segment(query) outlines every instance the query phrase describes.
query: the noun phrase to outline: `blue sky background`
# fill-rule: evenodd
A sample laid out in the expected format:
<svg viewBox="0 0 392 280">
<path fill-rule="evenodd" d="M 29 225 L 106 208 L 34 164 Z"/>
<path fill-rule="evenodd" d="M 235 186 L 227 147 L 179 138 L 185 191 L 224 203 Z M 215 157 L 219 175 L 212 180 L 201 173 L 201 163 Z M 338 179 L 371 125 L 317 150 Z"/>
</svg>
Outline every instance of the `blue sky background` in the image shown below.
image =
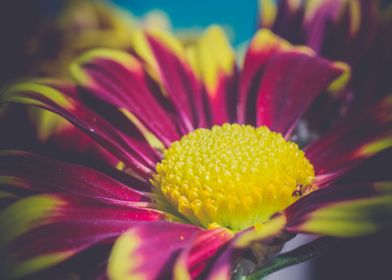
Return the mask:
<svg viewBox="0 0 392 280">
<path fill-rule="evenodd" d="M 160 9 L 166 12 L 170 18 L 174 28 L 200 27 L 204 27 L 214 23 L 230 26 L 234 33 L 233 43 L 238 44 L 251 38 L 256 26 L 257 6 L 257 0 L 251 0 L 240 1 L 230 0 L 223 1 L 205 0 L 153 0 L 114 0 L 115 3 L 129 10 L 138 17 L 153 9 Z"/>
</svg>

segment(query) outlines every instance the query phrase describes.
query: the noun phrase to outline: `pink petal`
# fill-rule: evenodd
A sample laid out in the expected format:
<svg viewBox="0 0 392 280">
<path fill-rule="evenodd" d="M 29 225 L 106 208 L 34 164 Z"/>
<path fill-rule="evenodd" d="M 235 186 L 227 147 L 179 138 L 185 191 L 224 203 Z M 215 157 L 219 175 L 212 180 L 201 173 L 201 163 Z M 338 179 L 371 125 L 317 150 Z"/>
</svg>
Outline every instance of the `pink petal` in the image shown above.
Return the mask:
<svg viewBox="0 0 392 280">
<path fill-rule="evenodd" d="M 116 242 L 114 246 L 109 260 L 108 269 L 109 278 L 114 280 L 119 279 L 123 280 L 128 279 L 133 279 L 136 275 L 142 279 L 172 279 L 172 270 L 175 260 L 180 252 L 191 243 L 195 235 L 203 230 L 197 227 L 189 225 L 164 222 L 149 223 L 140 224 L 121 235 Z"/>
<path fill-rule="evenodd" d="M 145 66 L 149 71 L 150 75 L 155 79 L 162 88 L 165 94 L 173 105 L 178 116 L 177 120 L 181 127 L 181 132 L 184 134 L 200 126 L 205 126 L 205 112 L 201 90 L 201 86 L 197 81 L 195 76 L 190 66 L 187 62 L 185 51 L 179 41 L 174 37 L 162 31 L 151 31 L 147 34 L 139 34 L 139 36 L 135 36 L 134 45 L 134 52 L 146 62 Z"/>
<path fill-rule="evenodd" d="M 134 115 L 143 125 L 163 142 L 168 147 L 172 141 L 178 140 L 179 136 L 173 115 L 170 111 L 163 106 L 158 98 L 160 92 L 154 93 L 154 89 L 151 85 L 152 81 L 143 68 L 142 63 L 128 53 L 116 50 L 99 49 L 87 52 L 77 59 L 72 65 L 71 69 L 75 80 L 92 95 L 120 109 L 126 110 Z"/>
<path fill-rule="evenodd" d="M 3 257 L 3 268 L 8 275 L 13 277 L 27 275 L 55 265 L 96 244 L 107 240 L 111 240 L 132 226 L 138 221 L 151 221 L 163 219 L 161 214 L 152 210 L 127 207 L 116 207 L 96 202 L 91 200 L 70 195 L 36 195 L 35 196 L 18 201 L 0 213 L 0 222 L 2 235 L 0 239 L 0 251 Z"/>
<path fill-rule="evenodd" d="M 218 26 L 211 26 L 203 33 L 194 45 L 189 46 L 188 51 L 190 59 L 193 63 L 192 65 L 198 77 L 203 82 L 203 88 L 207 97 L 209 121 L 210 124 L 220 124 L 236 121 L 236 109 L 238 86 L 238 69 L 234 52 L 230 45 L 230 43 L 223 30 Z"/>
<path fill-rule="evenodd" d="M 67 91 L 63 92 L 56 88 L 37 82 L 32 81 L 13 85 L 6 89 L 1 96 L 1 102 L 13 102 L 27 104 L 37 106 L 54 112 L 62 116 L 80 128 L 115 155 L 130 168 L 143 177 L 147 177 L 150 172 L 155 168 L 155 163 L 159 160 L 159 156 L 146 141 L 136 128 L 131 126 L 129 120 L 126 127 L 123 121 L 122 126 L 120 130 L 82 103 L 78 98 L 74 97 L 74 91 Z M 111 117 L 116 116 L 111 111 Z"/>
<path fill-rule="evenodd" d="M 197 279 L 205 277 L 210 269 L 214 264 L 217 258 L 229 243 L 234 236 L 234 234 L 225 228 L 216 228 L 218 229 L 200 231 L 195 236 L 193 240 L 181 253 L 176 262 L 174 269 L 174 274 L 176 279 L 184 279 L 189 276 L 192 279 Z"/>
<path fill-rule="evenodd" d="M 377 104 L 364 111 L 355 110 L 339 124 L 334 127 L 325 135 L 305 149 L 306 156 L 314 166 L 316 174 L 319 178 L 318 183 L 321 188 L 330 182 L 336 180 L 351 170 L 361 162 L 374 155 L 387 149 L 392 146 L 392 97 L 387 97 Z"/>
<path fill-rule="evenodd" d="M 50 192 L 69 193 L 115 204 L 129 205 L 132 202 L 148 202 L 149 200 L 143 193 L 132 189 L 113 179 L 95 170 L 78 165 L 63 162 L 20 151 L 4 151 L 0 153 L 0 184 L 18 189 L 29 190 L 36 192 Z"/>
<path fill-rule="evenodd" d="M 267 125 L 270 129 L 282 133 L 288 138 L 297 121 L 305 112 L 315 98 L 340 76 L 344 74 L 342 66 L 314 56 L 311 50 L 302 47 L 294 47 L 266 30 L 261 30 L 255 36 L 245 57 L 244 68 L 241 74 L 239 103 L 238 108 L 240 121 L 256 125 Z"/>
</svg>

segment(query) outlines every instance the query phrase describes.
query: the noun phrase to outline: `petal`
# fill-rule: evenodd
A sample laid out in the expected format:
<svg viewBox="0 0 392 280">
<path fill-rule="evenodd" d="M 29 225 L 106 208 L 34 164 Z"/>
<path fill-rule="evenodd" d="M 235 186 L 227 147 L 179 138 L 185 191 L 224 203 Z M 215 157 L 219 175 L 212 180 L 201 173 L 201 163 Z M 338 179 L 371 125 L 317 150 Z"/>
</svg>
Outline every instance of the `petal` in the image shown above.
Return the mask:
<svg viewBox="0 0 392 280">
<path fill-rule="evenodd" d="M 18 201 L 0 213 L 0 229 L 2 233 L 0 240 L 0 252 L 3 257 L 2 268 L 10 278 L 19 277 L 30 274 L 54 265 L 63 261 L 85 249 L 103 241 L 114 238 L 132 226 L 138 221 L 158 220 L 163 218 L 161 214 L 151 210 L 128 207 L 114 207 L 75 196 L 50 194 L 34 196 Z"/>
<path fill-rule="evenodd" d="M 298 224 L 289 225 L 288 230 L 292 231 L 319 234 L 340 237 L 353 237 L 371 234 L 381 230 L 391 228 L 392 226 L 392 195 L 382 197 L 367 198 L 349 201 L 333 203 L 311 212 L 303 219 L 302 223 Z"/>
<path fill-rule="evenodd" d="M 145 139 L 136 129 L 132 133 L 127 130 L 126 134 L 119 130 L 79 101 L 74 95 L 74 91 L 65 91 L 63 92 L 58 89 L 35 81 L 32 82 L 26 82 L 13 85 L 6 88 L 0 97 L 0 102 L 11 102 L 20 103 L 37 106 L 54 112 L 62 116 L 75 125 L 80 128 L 115 155 L 138 174 L 144 177 L 155 168 L 155 163 L 159 158 L 155 151 L 148 145 Z M 127 128 L 131 128 L 130 124 Z"/>
<path fill-rule="evenodd" d="M 227 229 L 223 228 L 217 228 L 215 229 L 206 231 L 206 230 L 198 232 L 192 241 L 182 252 L 176 261 L 174 268 L 174 279 L 195 279 L 204 278 L 212 264 L 215 262 L 217 256 L 219 256 L 220 252 L 229 242 L 233 238 L 234 234 Z"/>
<path fill-rule="evenodd" d="M 247 121 L 258 126 L 266 125 L 273 130 L 279 132 L 288 137 L 299 119 L 318 95 L 343 74 L 347 74 L 343 69 L 340 63 L 333 63 L 321 58 L 315 57 L 311 50 L 305 48 L 291 47 L 284 41 L 275 37 L 271 32 L 262 30 L 257 33 L 246 56 L 243 73 L 244 77 L 241 81 L 241 95 L 243 99 L 239 102 L 243 109 L 242 114 L 246 114 Z"/>
<path fill-rule="evenodd" d="M 184 134 L 200 126 L 205 126 L 205 112 L 200 84 L 198 83 L 190 65 L 188 64 L 184 49 L 178 40 L 174 37 L 162 31 L 155 30 L 145 34 L 136 32 L 134 38 L 134 52 L 145 61 L 149 73 L 160 85 L 164 93 L 174 106 L 178 116 L 182 131 Z"/>
<path fill-rule="evenodd" d="M 374 37 L 375 25 L 375 17 L 378 8 L 376 2 L 378 1 L 317 1 L 313 0 L 307 2 L 304 8 L 305 11 L 303 25 L 304 32 L 306 35 L 306 44 L 318 52 L 326 52 L 328 56 L 333 55 L 337 56 L 336 52 L 345 55 L 349 54 L 352 56 L 353 54 L 358 55 L 358 51 L 366 49 Z M 327 40 L 332 44 L 342 46 L 341 50 L 334 50 L 325 48 Z"/>
<path fill-rule="evenodd" d="M 333 128 L 325 135 L 305 149 L 306 156 L 314 166 L 317 176 L 319 176 L 318 185 L 322 187 L 345 174 L 361 162 L 370 157 L 391 147 L 392 143 L 392 97 L 385 98 L 375 106 L 370 107 L 365 110 L 353 110 L 352 114 L 346 117 L 343 121 Z"/>
<path fill-rule="evenodd" d="M 314 49 L 318 52 L 320 52 L 323 45 L 324 36 L 326 36 L 327 28 L 327 21 L 336 21 L 337 16 L 343 11 L 341 11 L 342 7 L 341 2 L 347 2 L 345 1 L 330 1 L 323 3 L 320 1 L 309 1 L 304 9 L 305 9 L 304 22 L 304 27 L 307 37 L 308 45 Z"/>
<path fill-rule="evenodd" d="M 286 41 L 276 36 L 270 31 L 266 29 L 260 29 L 254 36 L 246 53 L 243 67 L 240 78 L 240 90 L 238 104 L 238 118 L 240 122 L 245 122 L 249 117 L 247 111 L 251 103 L 252 93 L 258 89 L 251 87 L 261 78 L 262 72 L 270 57 L 274 54 L 289 50 L 291 45 Z"/>
<path fill-rule="evenodd" d="M 193 68 L 204 85 L 204 89 L 207 94 L 209 106 L 210 116 L 212 124 L 222 124 L 226 122 L 234 122 L 236 117 L 237 89 L 238 70 L 236 65 L 234 52 L 223 30 L 217 26 L 210 26 L 201 36 L 194 46 L 188 47 L 188 53 L 191 59 Z"/>
<path fill-rule="evenodd" d="M 240 233 L 236 239 L 234 245 L 235 248 L 242 249 L 248 248 L 251 244 L 257 241 L 260 241 L 275 237 L 283 230 L 287 222 L 285 216 L 280 214 L 273 217 L 268 221 L 262 224 L 255 225 L 255 226 L 248 229 Z"/>
<path fill-rule="evenodd" d="M 232 275 L 235 263 L 237 256 L 238 251 L 230 244 L 219 256 L 213 264 L 207 276 L 206 275 L 206 279 L 211 280 L 216 280 L 214 279 L 222 280 L 226 280 L 233 279 Z"/>
<path fill-rule="evenodd" d="M 326 188 L 318 190 L 302 198 L 285 210 L 288 222 L 286 229 L 290 231 L 320 234 L 341 237 L 351 237 L 369 234 L 392 226 L 392 182 L 384 182 L 383 183 L 339 185 L 330 186 Z"/>
<path fill-rule="evenodd" d="M 109 278 L 114 280 L 119 279 L 123 280 L 130 279 L 171 279 L 172 269 L 174 262 L 181 250 L 193 240 L 195 234 L 202 231 L 200 228 L 189 225 L 164 222 L 157 222 L 153 223 L 148 223 L 140 224 L 121 235 L 117 240 L 114 246 L 109 260 L 108 269 L 108 274 Z"/>
<path fill-rule="evenodd" d="M 19 151 L 2 151 L 0 154 L 0 184 L 18 189 L 29 190 L 36 192 L 51 192 L 68 193 L 120 205 L 129 205 L 130 203 L 139 202 L 140 206 L 146 204 L 149 200 L 143 193 L 132 189 L 113 179 L 99 172 L 92 169 L 39 156 L 31 153 Z"/>
<path fill-rule="evenodd" d="M 14 199 L 18 197 L 14 194 L 10 192 L 4 191 L 0 191 L 0 200 L 5 199 Z"/>
<path fill-rule="evenodd" d="M 329 203 L 355 199 L 369 197 L 382 194 L 389 194 L 390 190 L 390 184 L 387 182 L 379 182 L 377 183 L 364 183 L 342 184 L 333 184 L 321 189 L 314 191 L 298 200 L 287 208 L 284 212 L 290 222 L 292 222 L 296 219 L 305 215 L 309 212 L 328 204 Z"/>
<path fill-rule="evenodd" d="M 144 126 L 161 140 L 167 147 L 173 141 L 179 139 L 179 135 L 171 112 L 165 109 L 160 103 L 149 84 L 147 76 L 140 61 L 128 53 L 117 50 L 103 49 L 97 49 L 85 53 L 72 63 L 71 69 L 71 73 L 74 80 L 91 94 L 96 97 L 121 109 L 132 113 Z"/>
<path fill-rule="evenodd" d="M 278 35 L 283 37 L 293 43 L 305 44 L 310 47 L 318 53 L 330 58 L 354 62 L 364 53 L 372 42 L 376 33 L 375 31 L 379 22 L 379 10 L 381 10 L 378 1 L 325 1 L 311 0 L 307 1 L 289 0 L 283 0 L 278 2 L 278 7 L 274 7 L 275 5 L 269 4 L 270 0 L 260 0 L 262 7 L 267 6 L 271 6 L 279 12 L 272 18 L 271 22 L 264 22 L 260 14 L 260 26 L 269 28 Z"/>
<path fill-rule="evenodd" d="M 259 260 L 265 261 L 268 256 L 281 250 L 283 245 L 287 240 L 289 236 L 285 231 L 286 221 L 286 216 L 279 214 L 277 214 L 268 221 L 262 224 L 259 224 L 238 233 L 232 238 L 231 242 L 226 245 L 217 256 L 213 262 L 211 262 L 211 266 L 207 274 L 206 279 L 232 279 L 233 275 L 232 275 L 235 262 L 239 256 L 247 252 L 252 246 L 252 251 L 256 250 L 252 253 L 256 254 Z"/>
<path fill-rule="evenodd" d="M 259 87 L 257 107 L 257 126 L 266 125 L 275 131 L 279 132 L 288 137 L 298 120 L 318 95 L 324 90 L 336 79 L 344 73 L 341 70 L 325 60 L 294 52 L 274 56 L 270 61 L 266 69 Z"/>
<path fill-rule="evenodd" d="M 278 11 L 276 2 L 272 0 L 260 0 L 258 1 L 259 5 L 259 9 L 260 15 L 259 13 L 260 26 L 265 28 L 269 28 L 272 27 L 275 21 L 277 14 Z"/>
<path fill-rule="evenodd" d="M 302 23 L 304 11 L 302 1 L 296 0 L 284 0 L 277 2 L 273 0 L 259 0 L 259 27 L 271 29 L 273 32 L 295 44 L 303 44 L 303 38 Z"/>
<path fill-rule="evenodd" d="M 63 118 L 49 111 L 33 107 L 32 107 L 28 109 L 29 117 L 34 126 L 37 137 L 44 149 L 49 145 L 54 147 L 53 148 L 57 151 L 63 154 L 72 154 L 85 159 L 92 159 L 93 161 L 101 163 L 105 166 L 115 167 L 119 161 L 115 156 L 104 149 L 97 143 L 82 131 Z"/>
</svg>

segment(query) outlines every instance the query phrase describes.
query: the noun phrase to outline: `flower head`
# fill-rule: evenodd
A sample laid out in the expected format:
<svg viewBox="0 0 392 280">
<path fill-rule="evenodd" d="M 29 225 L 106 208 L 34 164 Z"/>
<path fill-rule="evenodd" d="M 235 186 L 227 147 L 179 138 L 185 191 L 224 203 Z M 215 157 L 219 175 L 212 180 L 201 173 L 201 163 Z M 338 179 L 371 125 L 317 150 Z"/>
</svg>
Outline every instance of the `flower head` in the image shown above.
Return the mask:
<svg viewBox="0 0 392 280">
<path fill-rule="evenodd" d="M 6 259 L 3 264 L 8 276 L 19 277 L 51 267 L 92 248 L 114 243 L 109 257 L 104 253 L 98 263 L 105 263 L 100 275 L 115 279 L 197 278 L 216 279 L 229 279 L 237 258 L 252 248 L 261 260 L 280 250 L 282 244 L 292 233 L 303 232 L 346 237 L 366 234 L 390 225 L 390 221 L 382 221 L 378 217 L 391 217 L 391 184 L 360 183 L 347 186 L 337 183 L 338 179 L 362 161 L 391 146 L 391 98 L 383 99 L 366 113 L 345 120 L 335 129 L 301 151 L 297 145 L 289 140 L 297 123 L 317 96 L 347 73 L 347 67 L 319 57 L 308 47 L 294 46 L 267 30 L 258 30 L 248 49 L 243 65 L 238 66 L 233 52 L 220 28 L 211 26 L 196 44 L 184 47 L 174 37 L 162 32 L 135 33 L 131 52 L 101 49 L 85 53 L 70 65 L 74 83 L 45 80 L 34 80 L 9 86 L 1 95 L 1 101 L 29 104 L 55 112 L 74 124 L 108 150 L 118 161 L 117 170 L 105 170 L 106 174 L 90 168 L 58 161 L 23 152 L 7 151 L 1 153 L 0 181 L 8 188 L 4 195 L 11 197 L 35 193 L 12 204 L 0 214 L 0 247 Z M 362 130 L 364 122 L 374 125 L 370 130 Z M 275 238 L 281 242 L 268 242 Z"/>
<path fill-rule="evenodd" d="M 225 124 L 222 126 L 215 126 L 210 129 L 198 129 L 183 137 L 179 141 L 174 143 L 165 151 L 163 159 L 156 167 L 156 173 L 153 177 L 152 183 L 170 204 L 175 206 L 180 213 L 193 223 L 208 228 L 221 226 L 234 230 L 242 230 L 259 223 L 265 222 L 273 214 L 282 210 L 295 201 L 299 197 L 295 191 L 303 189 L 311 189 L 314 179 L 314 169 L 297 145 L 287 141 L 279 134 L 271 132 L 266 126 L 257 127 Z"/>
</svg>

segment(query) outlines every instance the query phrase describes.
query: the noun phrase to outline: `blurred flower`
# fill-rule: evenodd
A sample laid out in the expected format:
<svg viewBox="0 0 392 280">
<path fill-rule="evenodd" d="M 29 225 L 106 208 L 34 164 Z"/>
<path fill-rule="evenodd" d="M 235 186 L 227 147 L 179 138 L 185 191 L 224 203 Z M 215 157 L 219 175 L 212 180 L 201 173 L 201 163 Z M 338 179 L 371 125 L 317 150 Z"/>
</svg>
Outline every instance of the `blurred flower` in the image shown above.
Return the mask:
<svg viewBox="0 0 392 280">
<path fill-rule="evenodd" d="M 392 210 L 391 182 L 360 182 L 344 185 L 338 181 L 361 162 L 392 146 L 392 101 L 390 96 L 341 121 L 339 125 L 301 151 L 297 145 L 289 141 L 296 124 L 320 93 L 326 90 L 345 88 L 349 69 L 345 63 L 326 60 L 306 46 L 294 46 L 267 30 L 258 31 L 250 44 L 241 67 L 237 66 L 234 53 L 220 27 L 211 27 L 193 44 L 185 46 L 169 34 L 159 31 L 135 32 L 132 37 L 132 48 L 127 52 L 110 49 L 97 49 L 85 53 L 71 64 L 72 82 L 38 79 L 11 85 L 1 95 L 1 101 L 33 105 L 60 115 L 81 129 L 119 161 L 119 174 L 104 174 L 89 168 L 18 151 L 3 151 L 0 155 L 0 183 L 4 187 L 1 195 L 16 202 L 0 213 L 2 268 L 8 277 L 21 277 L 50 268 L 71 258 L 81 260 L 67 265 L 83 277 L 108 277 L 112 279 L 169 279 L 230 279 L 234 268 L 242 256 L 252 254 L 258 266 L 263 266 L 294 234 L 299 232 L 340 237 L 353 237 L 372 233 L 391 226 Z M 95 249 L 112 247 L 111 253 L 87 254 Z"/>
<path fill-rule="evenodd" d="M 276 1 L 272 0 L 259 0 L 260 8 L 259 27 L 268 28 L 278 35 L 295 44 L 303 44 L 308 46 L 321 56 L 334 60 L 344 61 L 350 65 L 352 73 L 347 87 L 340 91 L 333 90 L 326 94 L 321 95 L 313 109 L 307 115 L 306 119 L 313 129 L 324 131 L 329 128 L 335 121 L 353 110 L 359 110 L 363 107 L 373 103 L 392 92 L 392 83 L 389 74 L 392 70 L 392 41 L 391 37 L 392 21 L 391 7 L 382 9 L 379 1 L 355 0 L 335 0 L 327 1 L 309 0 L 305 1 L 291 0 Z"/>
<path fill-rule="evenodd" d="M 35 8 L 30 20 L 25 18 L 19 24 L 23 30 L 30 27 L 31 31 L 21 38 L 15 37 L 15 41 L 7 42 L 10 46 L 7 52 L 10 57 L 9 63 L 5 63 L 1 66 L 7 75 L 0 75 L 0 85 L 6 81 L 28 77 L 48 76 L 69 80 L 69 65 L 74 58 L 87 50 L 99 47 L 107 47 L 125 50 L 131 48 L 133 31 L 137 28 L 171 30 L 170 21 L 162 11 L 151 11 L 142 18 L 136 18 L 130 13 L 116 6 L 110 1 L 85 1 L 73 0 L 69 1 L 56 1 L 60 8 L 52 14 L 48 11 L 39 11 Z M 101 162 L 103 158 L 111 157 L 107 153 L 69 122 L 48 111 L 35 108 L 24 109 L 15 107 L 8 111 L 6 106 L 0 106 L 0 128 L 13 131 L 0 140 L 0 147 L 14 147 L 41 151 L 58 156 L 69 153 Z M 4 6 L 4 13 L 19 13 L 18 7 L 10 8 L 11 3 Z M 6 19 L 3 26 L 13 24 L 14 16 L 9 16 L 8 23 Z M 18 70 L 8 75 L 10 64 Z M 189 42 L 191 32 L 187 32 L 188 36 L 183 39 Z M 114 166 L 118 162 L 113 159 L 109 166 Z M 16 48 L 12 45 L 22 45 L 22 48 Z M 24 63 L 17 63 L 20 59 Z M 26 139 L 23 141 L 15 138 Z"/>
<path fill-rule="evenodd" d="M 49 76 L 64 79 L 69 79 L 69 72 L 68 67 L 71 61 L 85 51 L 97 47 L 108 47 L 122 49 L 128 49 L 131 44 L 130 38 L 133 31 L 139 24 L 131 14 L 115 6 L 108 1 L 56 1 L 61 8 L 53 12 L 35 9 L 30 19 L 23 18 L 18 24 L 24 29 L 30 28 L 31 32 L 7 42 L 9 46 L 10 63 L 5 63 L 1 67 L 5 69 L 9 68 L 9 64 L 16 64 L 17 71 L 9 75 L 0 77 L 0 83 L 10 80 L 19 79 L 25 77 Z M 1 106 L 0 111 L 2 115 L 0 124 L 3 129 L 10 130 L 12 125 L 12 132 L 0 141 L 1 147 L 21 147 L 36 150 L 54 150 L 56 154 L 70 152 L 100 161 L 102 157 L 110 157 L 107 153 L 71 124 L 67 121 L 48 111 L 35 108 L 30 108 L 26 110 L 19 108 L 12 108 L 8 111 L 6 106 Z M 12 13 L 8 20 L 12 24 L 14 10 L 10 3 L 2 8 L 5 13 Z M 13 44 L 22 45 L 22 48 L 13 48 Z M 11 57 L 17 57 L 24 62 L 20 63 Z M 150 22 L 143 25 L 150 26 L 155 23 Z M 20 136 L 26 140 L 14 140 Z M 118 161 L 114 161 L 110 164 L 115 165 Z"/>
</svg>

